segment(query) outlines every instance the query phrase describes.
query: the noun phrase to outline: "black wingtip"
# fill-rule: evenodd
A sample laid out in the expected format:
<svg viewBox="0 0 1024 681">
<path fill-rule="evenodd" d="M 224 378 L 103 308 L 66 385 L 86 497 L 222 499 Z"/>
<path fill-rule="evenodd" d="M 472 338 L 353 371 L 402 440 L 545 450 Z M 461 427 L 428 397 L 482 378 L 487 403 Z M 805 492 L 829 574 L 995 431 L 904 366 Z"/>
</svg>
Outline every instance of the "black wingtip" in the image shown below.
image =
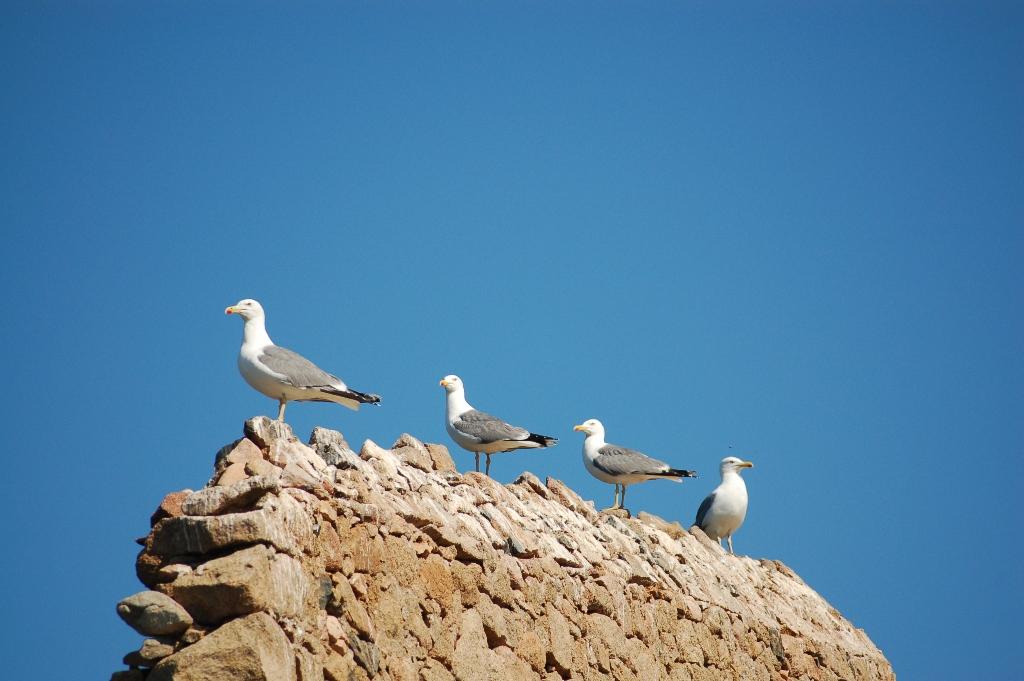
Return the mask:
<svg viewBox="0 0 1024 681">
<path fill-rule="evenodd" d="M 669 469 L 668 473 L 676 477 L 682 477 L 697 478 L 698 476 L 696 471 L 685 470 L 681 469 Z"/>
</svg>

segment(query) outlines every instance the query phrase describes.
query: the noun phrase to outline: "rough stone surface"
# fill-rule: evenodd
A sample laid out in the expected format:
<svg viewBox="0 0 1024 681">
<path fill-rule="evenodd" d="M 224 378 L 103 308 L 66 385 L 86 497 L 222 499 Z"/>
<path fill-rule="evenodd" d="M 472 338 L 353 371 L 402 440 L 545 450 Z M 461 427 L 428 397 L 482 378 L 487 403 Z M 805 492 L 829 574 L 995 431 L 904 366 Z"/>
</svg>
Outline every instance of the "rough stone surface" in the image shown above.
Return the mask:
<svg viewBox="0 0 1024 681">
<path fill-rule="evenodd" d="M 196 643 L 163 660 L 155 666 L 147 677 L 147 681 L 211 681 L 215 679 L 230 679 L 234 681 L 295 681 L 295 658 L 289 640 L 274 619 L 265 613 L 257 613 L 227 623 Z"/>
<path fill-rule="evenodd" d="M 284 552 L 298 553 L 310 536 L 312 523 L 299 502 L 287 495 L 269 495 L 261 499 L 259 509 L 220 516 L 184 516 L 165 519 L 157 523 L 152 532 L 152 552 L 165 555 L 204 554 L 217 550 L 257 543 L 267 543 Z"/>
<path fill-rule="evenodd" d="M 185 609 L 173 599 L 157 591 L 142 591 L 124 599 L 117 604 L 117 612 L 128 625 L 143 635 L 152 636 L 180 634 L 193 624 L 193 619 Z"/>
<path fill-rule="evenodd" d="M 234 509 L 242 509 L 249 507 L 266 493 L 279 491 L 280 487 L 279 476 L 255 476 L 227 486 L 219 485 L 202 489 L 187 496 L 181 503 L 181 510 L 184 515 L 198 516 L 215 515 Z"/>
<path fill-rule="evenodd" d="M 312 586 L 300 561 L 284 553 L 277 553 L 265 545 L 259 544 L 201 564 L 191 572 L 159 587 L 182 606 L 201 624 L 214 624 L 229 618 L 264 610 L 283 616 L 296 616 L 302 614 L 306 600 L 312 592 Z"/>
<path fill-rule="evenodd" d="M 729 555 L 702 533 L 648 514 L 601 513 L 561 482 L 525 473 L 508 486 L 477 473 L 457 474 L 446 449 L 403 434 L 389 450 L 367 441 L 356 455 L 339 433 L 318 428 L 306 446 L 286 426 L 262 417 L 245 423 L 248 446 L 235 443 L 218 453 L 217 467 L 243 466 L 246 478 L 227 487 L 211 487 L 188 495 L 155 524 L 136 563 L 140 578 L 184 605 L 197 622 L 176 640 L 177 652 L 159 661 L 147 679 L 280 679 L 285 681 L 511 679 L 615 679 L 865 681 L 895 679 L 890 665 L 862 630 L 857 629 L 781 562 Z"/>
<path fill-rule="evenodd" d="M 312 432 L 308 443 L 326 464 L 340 468 L 353 468 L 353 462 L 359 457 L 350 447 L 348 443 L 340 433 L 317 426 Z"/>
<path fill-rule="evenodd" d="M 166 495 L 152 515 L 150 520 L 151 526 L 164 518 L 181 516 L 183 512 L 181 506 L 185 498 L 192 494 L 192 490 L 180 490 L 182 491 L 172 492 Z"/>
<path fill-rule="evenodd" d="M 173 643 L 173 639 L 146 639 L 143 643 L 139 650 L 131 652 L 124 657 L 123 662 L 128 665 L 134 667 L 152 667 L 160 660 L 174 653 L 175 649 Z"/>
</svg>

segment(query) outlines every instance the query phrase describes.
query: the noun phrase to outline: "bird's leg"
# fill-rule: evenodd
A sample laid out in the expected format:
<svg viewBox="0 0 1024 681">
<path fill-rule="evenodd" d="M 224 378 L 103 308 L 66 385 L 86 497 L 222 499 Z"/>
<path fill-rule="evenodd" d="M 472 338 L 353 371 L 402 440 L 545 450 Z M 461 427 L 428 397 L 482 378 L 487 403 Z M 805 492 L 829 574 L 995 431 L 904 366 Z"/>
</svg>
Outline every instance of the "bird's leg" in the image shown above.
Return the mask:
<svg viewBox="0 0 1024 681">
<path fill-rule="evenodd" d="M 492 454 L 488 453 L 486 455 L 485 474 L 489 476 L 489 470 L 491 463 L 491 455 Z"/>
<path fill-rule="evenodd" d="M 480 454 L 479 452 L 475 452 L 475 471 L 479 473 L 479 460 Z"/>
<path fill-rule="evenodd" d="M 284 418 L 285 409 L 286 405 L 286 401 L 282 399 L 283 400 L 279 400 L 279 410 L 277 418 L 277 421 L 282 422 Z"/>
<path fill-rule="evenodd" d="M 624 503 L 625 495 L 627 487 L 625 484 L 623 484 L 620 499 L 620 508 L 626 511 L 629 516 L 629 511 L 625 508 Z"/>
<path fill-rule="evenodd" d="M 609 508 L 614 509 L 618 508 L 618 503 L 619 487 L 618 483 L 615 483 L 614 486 L 613 505 Z"/>
<path fill-rule="evenodd" d="M 727 538 L 728 545 L 730 554 L 734 554 L 734 553 L 731 534 Z"/>
</svg>

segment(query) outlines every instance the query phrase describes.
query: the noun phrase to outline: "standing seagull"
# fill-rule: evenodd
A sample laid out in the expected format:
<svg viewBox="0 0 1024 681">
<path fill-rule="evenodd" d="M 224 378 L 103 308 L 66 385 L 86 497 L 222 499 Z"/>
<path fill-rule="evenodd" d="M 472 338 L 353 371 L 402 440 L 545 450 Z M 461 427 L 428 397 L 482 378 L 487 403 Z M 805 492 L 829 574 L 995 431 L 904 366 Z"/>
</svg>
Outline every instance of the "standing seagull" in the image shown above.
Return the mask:
<svg viewBox="0 0 1024 681">
<path fill-rule="evenodd" d="M 475 470 L 479 472 L 479 455 L 483 452 L 486 456 L 485 473 L 489 475 L 492 454 L 526 448 L 540 448 L 552 446 L 558 443 L 557 438 L 536 434 L 520 427 L 514 426 L 493 416 L 475 409 L 466 401 L 463 382 L 458 376 L 449 375 L 440 380 L 440 385 L 446 389 L 446 429 L 450 436 L 460 447 L 475 453 L 476 461 Z"/>
<path fill-rule="evenodd" d="M 698 510 L 695 522 L 709 537 L 718 541 L 720 545 L 723 537 L 727 539 L 729 551 L 733 554 L 732 535 L 743 523 L 748 505 L 748 496 L 746 486 L 740 475 L 741 469 L 753 467 L 753 463 L 731 456 L 723 459 L 720 465 L 721 483 L 713 492 L 704 499 Z"/>
<path fill-rule="evenodd" d="M 579 425 L 574 426 L 574 431 L 580 431 L 586 434 L 583 446 L 583 455 L 585 467 L 596 479 L 616 485 L 612 509 L 624 508 L 624 497 L 628 485 L 654 479 L 669 479 L 679 483 L 683 477 L 697 477 L 697 472 L 671 468 L 668 464 L 653 458 L 641 452 L 605 442 L 605 430 L 603 424 L 595 419 L 590 419 Z M 618 493 L 621 486 L 621 499 Z"/>
<path fill-rule="evenodd" d="M 258 301 L 250 299 L 244 299 L 225 309 L 225 314 L 238 314 L 244 321 L 244 335 L 238 358 L 238 368 L 245 381 L 256 390 L 279 402 L 278 421 L 283 421 L 286 403 L 292 401 L 334 402 L 356 411 L 362 403 L 379 404 L 381 399 L 379 395 L 362 393 L 348 388 L 342 380 L 324 371 L 302 356 L 290 350 L 274 345 L 265 328 L 265 312 Z"/>
</svg>

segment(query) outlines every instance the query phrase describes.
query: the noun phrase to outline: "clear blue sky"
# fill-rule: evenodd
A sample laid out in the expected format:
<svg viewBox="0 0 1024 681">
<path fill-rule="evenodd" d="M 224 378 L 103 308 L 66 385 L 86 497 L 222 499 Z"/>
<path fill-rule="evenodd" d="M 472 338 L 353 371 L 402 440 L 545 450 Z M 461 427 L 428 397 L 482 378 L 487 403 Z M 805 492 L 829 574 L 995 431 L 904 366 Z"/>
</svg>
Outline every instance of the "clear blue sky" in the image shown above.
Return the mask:
<svg viewBox="0 0 1024 681">
<path fill-rule="evenodd" d="M 288 421 L 304 436 L 317 423 L 388 445 L 403 431 L 443 443 L 441 375 L 459 373 L 475 405 L 563 440 L 554 450 L 496 458 L 494 476 L 508 482 L 525 469 L 560 478 L 604 507 L 612 490 L 586 475 L 573 423 L 602 418 L 611 439 L 702 473 L 694 484 L 651 483 L 630 489 L 630 506 L 689 524 L 728 452 L 750 458 L 751 513 L 735 542 L 739 551 L 788 563 L 882 648 L 903 680 L 1022 678 L 1017 631 L 1021 606 L 1024 343 L 1021 266 L 1024 255 L 1024 10 L 1011 3 L 523 3 L 335 3 L 294 7 L 268 3 L 5 2 L 0 10 L 0 188 L 5 380 L 6 541 L 0 576 L 6 615 L 0 626 L 9 678 L 67 678 L 104 678 L 140 639 L 116 618 L 114 602 L 135 591 L 134 542 L 163 493 L 205 483 L 216 448 L 238 436 L 244 419 L 275 408 L 243 383 L 234 366 L 242 325 L 222 310 L 244 296 L 264 302 L 271 336 L 384 399 L 384 406 L 355 414 L 331 405 L 292 405 Z"/>
</svg>

